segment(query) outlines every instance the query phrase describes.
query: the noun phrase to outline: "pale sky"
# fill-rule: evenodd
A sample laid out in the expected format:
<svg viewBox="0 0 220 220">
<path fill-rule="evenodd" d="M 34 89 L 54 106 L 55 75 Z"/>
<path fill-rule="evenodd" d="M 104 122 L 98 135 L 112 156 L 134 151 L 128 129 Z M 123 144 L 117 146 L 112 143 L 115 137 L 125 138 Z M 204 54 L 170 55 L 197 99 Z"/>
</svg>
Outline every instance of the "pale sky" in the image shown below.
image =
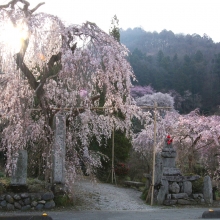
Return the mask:
<svg viewBox="0 0 220 220">
<path fill-rule="evenodd" d="M 124 29 L 137 27 L 141 27 L 146 31 L 155 31 L 159 32 L 164 29 L 173 31 L 176 34 L 180 33 L 187 34 L 198 34 L 202 36 L 205 33 L 212 38 L 214 42 L 220 42 L 220 0 L 29 0 L 31 4 L 30 8 L 34 7 L 40 2 L 44 1 L 46 4 L 40 7 L 38 11 L 42 11 L 56 15 L 60 17 L 68 23 L 79 24 L 88 20 L 97 24 L 102 29 L 108 33 L 112 17 L 116 14 L 119 20 L 119 27 Z M 9 2 L 6 0 L 0 0 L 0 4 L 7 3 Z"/>
</svg>

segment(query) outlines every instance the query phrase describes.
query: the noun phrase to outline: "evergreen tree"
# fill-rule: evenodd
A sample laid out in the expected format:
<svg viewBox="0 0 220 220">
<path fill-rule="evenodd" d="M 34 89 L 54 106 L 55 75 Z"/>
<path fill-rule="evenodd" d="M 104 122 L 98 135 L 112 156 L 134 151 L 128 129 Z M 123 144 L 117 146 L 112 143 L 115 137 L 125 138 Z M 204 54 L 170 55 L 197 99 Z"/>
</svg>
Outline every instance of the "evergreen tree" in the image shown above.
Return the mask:
<svg viewBox="0 0 220 220">
<path fill-rule="evenodd" d="M 109 31 L 109 34 L 114 37 L 115 40 L 119 42 L 120 42 L 120 34 L 119 25 L 119 21 L 116 15 L 114 15 L 114 17 L 112 19 L 111 23 L 111 27 Z"/>
</svg>

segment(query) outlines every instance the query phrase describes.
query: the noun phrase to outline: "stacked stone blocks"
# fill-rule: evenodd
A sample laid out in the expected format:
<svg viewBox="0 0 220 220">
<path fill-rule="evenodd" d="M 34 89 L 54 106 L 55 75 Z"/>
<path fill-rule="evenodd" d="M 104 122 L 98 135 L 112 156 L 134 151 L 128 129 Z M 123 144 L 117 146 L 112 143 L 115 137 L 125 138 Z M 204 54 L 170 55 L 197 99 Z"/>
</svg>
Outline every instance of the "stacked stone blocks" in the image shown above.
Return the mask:
<svg viewBox="0 0 220 220">
<path fill-rule="evenodd" d="M 24 211 L 31 210 L 35 210 L 50 209 L 55 207 L 55 203 L 53 199 L 54 199 L 54 194 L 51 192 L 48 192 L 44 193 L 8 193 L 0 195 L 0 210 L 5 210 L 9 211 L 14 210 L 20 210 Z"/>
<path fill-rule="evenodd" d="M 192 182 L 200 178 L 201 177 L 197 175 L 193 176 L 183 176 L 178 168 L 176 168 L 175 162 L 176 152 L 172 146 L 172 139 L 168 136 L 165 141 L 165 145 L 161 153 L 156 156 L 155 177 L 155 186 L 154 197 L 155 197 L 154 201 L 159 205 L 173 205 L 177 204 L 184 205 L 207 204 L 212 204 L 213 201 L 212 196 L 212 186 L 210 177 L 208 176 L 205 177 L 204 180 L 203 192 L 194 194 L 192 190 Z"/>
</svg>

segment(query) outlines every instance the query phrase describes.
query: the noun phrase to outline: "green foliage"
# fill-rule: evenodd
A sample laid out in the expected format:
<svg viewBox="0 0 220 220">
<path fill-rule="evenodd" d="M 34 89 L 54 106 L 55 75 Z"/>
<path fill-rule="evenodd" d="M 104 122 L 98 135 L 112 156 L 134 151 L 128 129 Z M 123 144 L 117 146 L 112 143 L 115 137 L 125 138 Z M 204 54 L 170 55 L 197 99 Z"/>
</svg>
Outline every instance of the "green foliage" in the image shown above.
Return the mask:
<svg viewBox="0 0 220 220">
<path fill-rule="evenodd" d="M 58 206 L 69 206 L 73 205 L 73 201 L 72 198 L 65 194 L 66 195 L 58 195 L 54 197 L 54 201 L 57 207 Z"/>
<path fill-rule="evenodd" d="M 220 200 L 220 191 L 218 189 L 215 193 L 215 196 L 216 200 Z M 214 196 L 213 195 L 213 197 L 214 197 Z"/>
<path fill-rule="evenodd" d="M 112 19 L 111 23 L 111 27 L 109 31 L 109 34 L 114 37 L 115 40 L 119 42 L 120 42 L 120 34 L 119 25 L 119 21 L 116 15 L 114 15 L 114 17 Z"/>
<path fill-rule="evenodd" d="M 128 167 L 126 164 L 122 163 L 117 163 L 115 166 L 115 171 L 116 175 L 123 176 L 127 175 L 128 173 L 129 168 Z"/>
<path fill-rule="evenodd" d="M 192 189 L 193 193 L 202 193 L 203 191 L 203 177 L 200 177 L 199 179 L 192 182 Z"/>
<path fill-rule="evenodd" d="M 29 192 L 44 192 L 45 190 L 45 182 L 40 180 L 36 178 L 28 178 L 27 181 L 28 188 Z"/>
<path fill-rule="evenodd" d="M 10 178 L 6 177 L 0 177 L 0 194 L 2 194 L 6 192 L 7 190 L 7 188 L 10 184 Z"/>
<path fill-rule="evenodd" d="M 1 177 L 0 179 L 0 183 L 6 185 L 4 186 L 8 186 L 10 183 L 10 178 L 8 177 Z"/>
<path fill-rule="evenodd" d="M 192 181 L 192 189 L 193 193 L 202 193 L 203 189 L 203 177 L 200 177 L 200 178 L 194 181 Z M 189 173 L 187 174 L 183 174 L 186 176 L 194 176 L 197 174 Z"/>
<path fill-rule="evenodd" d="M 141 195 L 141 199 L 145 201 L 146 201 L 147 195 L 148 195 L 149 189 L 145 188 Z"/>
<path fill-rule="evenodd" d="M 0 181 L 0 194 L 2 194 L 6 192 L 6 190 L 4 184 L 3 185 Z"/>
<path fill-rule="evenodd" d="M 100 169 L 99 169 L 97 174 L 98 178 L 103 179 L 101 180 L 106 180 L 109 173 L 111 169 L 112 159 L 112 138 L 108 139 L 106 145 L 103 140 L 103 144 L 100 146 L 98 146 L 98 144 L 96 140 L 94 138 L 90 145 L 90 149 L 96 151 L 98 151 L 105 155 L 110 159 L 108 160 L 102 160 L 102 165 L 104 166 Z M 115 155 L 114 159 L 115 165 L 118 163 L 125 162 L 129 156 L 129 153 L 132 146 L 130 140 L 126 138 L 125 133 L 124 133 L 120 131 L 115 131 L 114 134 L 114 155 Z"/>
<path fill-rule="evenodd" d="M 4 173 L 2 172 L 0 172 L 0 178 L 3 177 L 4 177 Z"/>
<path fill-rule="evenodd" d="M 129 170 L 128 174 L 132 181 L 145 182 L 146 182 L 146 180 L 143 176 L 144 173 L 148 173 L 151 171 L 152 157 L 152 152 L 148 152 L 150 153 L 145 156 L 142 153 L 138 152 L 137 152 L 133 149 L 131 149 L 127 163 L 129 164 Z"/>
<path fill-rule="evenodd" d="M 136 133 L 141 132 L 142 129 L 144 129 L 144 126 L 142 122 L 138 119 L 134 117 L 132 120 L 133 132 Z"/>
<path fill-rule="evenodd" d="M 182 103 L 176 107 L 180 113 L 188 113 L 196 108 L 199 108 L 203 114 L 212 114 L 217 112 L 220 99 L 220 43 L 214 43 L 206 34 L 202 37 L 196 34 L 190 35 L 175 35 L 173 32 L 165 30 L 159 33 L 155 32 L 147 32 L 140 28 L 135 28 L 133 29 L 121 30 L 120 32 L 121 42 L 126 45 L 131 52 L 128 59 L 133 69 L 138 81 L 134 83 L 143 86 L 150 84 L 156 91 L 165 93 L 174 90 L 182 97 Z M 191 96 L 185 97 L 186 91 Z"/>
</svg>

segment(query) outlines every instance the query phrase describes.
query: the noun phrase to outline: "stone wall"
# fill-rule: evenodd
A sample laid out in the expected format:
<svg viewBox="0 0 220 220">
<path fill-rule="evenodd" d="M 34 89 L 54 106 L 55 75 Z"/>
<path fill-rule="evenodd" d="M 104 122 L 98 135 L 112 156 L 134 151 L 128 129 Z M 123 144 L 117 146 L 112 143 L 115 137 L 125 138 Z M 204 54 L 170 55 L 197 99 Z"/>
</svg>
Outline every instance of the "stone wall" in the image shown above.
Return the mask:
<svg viewBox="0 0 220 220">
<path fill-rule="evenodd" d="M 24 211 L 31 210 L 35 210 L 50 209 L 55 207 L 55 203 L 53 199 L 54 199 L 54 194 L 51 192 L 47 192 L 43 193 L 7 193 L 0 195 L 0 210 L 8 210 L 6 211 L 15 210 L 20 210 Z"/>
</svg>

